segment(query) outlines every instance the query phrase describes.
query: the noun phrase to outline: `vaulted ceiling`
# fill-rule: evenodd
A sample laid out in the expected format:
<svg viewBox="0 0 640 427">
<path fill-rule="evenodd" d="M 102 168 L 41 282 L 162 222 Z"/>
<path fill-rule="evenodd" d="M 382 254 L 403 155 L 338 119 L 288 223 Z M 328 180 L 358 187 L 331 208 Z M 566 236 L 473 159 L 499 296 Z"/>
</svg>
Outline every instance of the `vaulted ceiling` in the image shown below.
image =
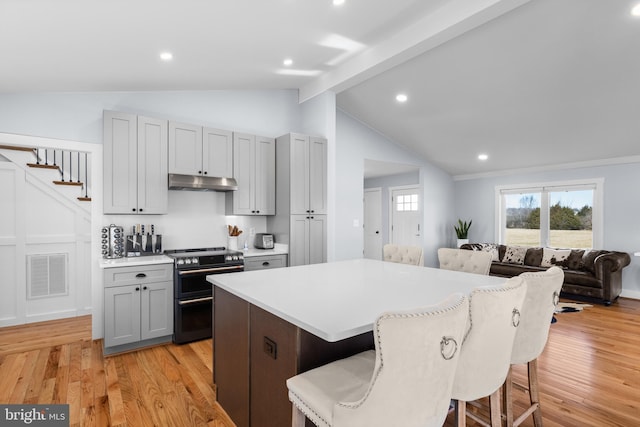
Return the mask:
<svg viewBox="0 0 640 427">
<path fill-rule="evenodd" d="M 236 0 L 227 2 L 198 0 L 57 0 L 3 0 L 0 4 L 0 56 L 0 93 L 79 91 L 211 90 L 226 89 L 299 89 L 301 102 L 329 89 L 337 93 L 337 107 L 458 178 L 508 170 L 574 163 L 597 164 L 640 157 L 640 83 L 640 18 L 629 13 L 636 2 L 628 0 L 350 0 L 337 7 L 329 0 Z M 168 50 L 174 58 L 164 63 L 158 56 Z M 394 97 L 399 93 L 407 94 L 407 101 L 399 104 Z M 489 156 L 484 162 L 476 159 L 481 152 Z M 292 65 L 283 65 L 284 58 L 292 59 Z"/>
</svg>

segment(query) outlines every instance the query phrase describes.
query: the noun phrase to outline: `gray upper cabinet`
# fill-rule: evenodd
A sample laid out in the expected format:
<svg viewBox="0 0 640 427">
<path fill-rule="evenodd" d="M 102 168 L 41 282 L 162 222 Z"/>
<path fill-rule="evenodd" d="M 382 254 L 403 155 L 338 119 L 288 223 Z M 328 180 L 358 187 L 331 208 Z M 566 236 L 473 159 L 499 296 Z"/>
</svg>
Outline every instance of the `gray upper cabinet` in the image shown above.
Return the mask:
<svg viewBox="0 0 640 427">
<path fill-rule="evenodd" d="M 217 177 L 231 177 L 233 173 L 233 140 L 231 131 L 209 128 L 188 124 L 173 122 L 169 122 L 169 173 L 189 175 L 203 175 Z"/>
<path fill-rule="evenodd" d="M 297 134 L 287 134 L 276 139 L 277 173 L 277 184 L 276 201 L 277 215 L 267 218 L 267 229 L 275 235 L 276 241 L 289 244 L 289 265 L 293 266 L 326 262 L 327 258 L 326 238 L 327 210 L 327 139 Z"/>
<path fill-rule="evenodd" d="M 104 199 L 103 210 L 105 214 L 167 214 L 168 199 L 167 178 L 167 121 L 125 113 L 105 111 L 103 127 L 104 145 Z"/>
<path fill-rule="evenodd" d="M 291 154 L 291 177 L 290 181 L 291 201 L 291 214 L 327 214 L 327 143 L 326 139 L 297 134 L 289 134 L 277 139 L 288 141 Z"/>
<path fill-rule="evenodd" d="M 238 190 L 227 193 L 227 213 L 235 215 L 275 215 L 275 139 L 240 133 L 233 133 L 233 177 L 237 180 Z"/>
</svg>

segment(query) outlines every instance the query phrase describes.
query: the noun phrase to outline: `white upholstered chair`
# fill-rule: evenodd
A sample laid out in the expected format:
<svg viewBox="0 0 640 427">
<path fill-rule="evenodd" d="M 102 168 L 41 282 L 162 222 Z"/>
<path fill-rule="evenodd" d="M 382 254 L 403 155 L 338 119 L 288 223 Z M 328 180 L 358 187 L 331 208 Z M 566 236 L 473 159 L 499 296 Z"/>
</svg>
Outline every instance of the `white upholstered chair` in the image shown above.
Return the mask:
<svg viewBox="0 0 640 427">
<path fill-rule="evenodd" d="M 442 248 L 438 248 L 438 255 L 439 263 L 441 269 L 460 271 L 478 274 L 488 275 L 489 273 L 493 257 L 491 253 L 483 251 L 476 251 L 460 249 Z"/>
<path fill-rule="evenodd" d="M 466 426 L 466 403 L 490 396 L 490 426 L 501 426 L 500 391 L 510 369 L 511 353 L 520 317 L 520 312 L 526 292 L 526 284 L 522 278 L 515 277 L 508 280 L 505 285 L 477 288 L 472 291 L 470 298 L 469 329 L 462 344 L 460 357 L 452 391 L 452 397 L 455 401 L 457 426 Z M 469 411 L 468 416 L 480 424 L 489 425 Z"/>
<path fill-rule="evenodd" d="M 423 249 L 416 246 L 407 246 L 391 244 L 386 244 L 383 248 L 383 257 L 384 261 L 423 266 L 424 264 Z"/>
<path fill-rule="evenodd" d="M 521 424 L 528 416 L 533 414 L 534 426 L 542 427 L 542 416 L 539 399 L 537 369 L 537 359 L 544 349 L 547 341 L 552 317 L 559 300 L 559 296 L 564 278 L 564 273 L 562 269 L 554 266 L 543 272 L 529 272 L 520 274 L 527 284 L 527 294 L 521 310 L 521 321 L 514 342 L 511 359 L 511 365 L 527 363 L 528 372 L 528 388 L 530 400 L 530 406 L 514 421 L 512 392 L 513 382 L 510 368 L 504 387 L 504 409 L 507 427 L 516 426 Z"/>
<path fill-rule="evenodd" d="M 387 427 L 391 426 L 418 427 L 441 426 L 445 421 L 449 407 L 454 376 L 458 361 L 460 345 L 466 330 L 469 304 L 467 297 L 460 294 L 454 294 L 438 305 L 412 311 L 382 314 L 374 324 L 375 351 L 367 351 L 348 358 L 336 361 L 288 379 L 289 398 L 293 404 L 293 426 L 304 426 L 306 417 L 320 427 Z"/>
</svg>

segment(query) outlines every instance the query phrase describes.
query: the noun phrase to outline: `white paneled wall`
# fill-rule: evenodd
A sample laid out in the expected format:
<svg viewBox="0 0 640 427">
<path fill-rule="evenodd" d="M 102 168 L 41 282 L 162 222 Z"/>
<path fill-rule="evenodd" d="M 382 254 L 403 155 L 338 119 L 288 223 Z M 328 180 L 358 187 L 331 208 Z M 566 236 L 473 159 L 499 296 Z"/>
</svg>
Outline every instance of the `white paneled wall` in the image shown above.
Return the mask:
<svg viewBox="0 0 640 427">
<path fill-rule="evenodd" d="M 90 214 L 76 204 L 43 186 L 39 180 L 30 179 L 27 172 L 7 160 L 0 163 L 0 198 L 2 205 L 0 212 L 0 290 L 4 298 L 0 299 L 0 326 L 6 326 L 87 314 L 91 312 L 91 263 Z M 27 256 L 42 254 L 66 254 L 66 286 L 68 291 L 63 295 L 28 299 L 27 278 Z"/>
</svg>

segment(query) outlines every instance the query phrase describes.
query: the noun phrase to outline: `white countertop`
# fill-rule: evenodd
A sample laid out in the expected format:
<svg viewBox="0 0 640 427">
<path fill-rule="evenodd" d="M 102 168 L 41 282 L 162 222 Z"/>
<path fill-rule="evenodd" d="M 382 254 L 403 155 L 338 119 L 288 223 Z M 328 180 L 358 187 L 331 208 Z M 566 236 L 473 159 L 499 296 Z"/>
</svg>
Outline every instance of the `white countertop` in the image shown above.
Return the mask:
<svg viewBox="0 0 640 427">
<path fill-rule="evenodd" d="M 250 248 L 243 251 L 245 257 L 252 257 L 274 255 L 288 255 L 288 244 L 281 244 L 275 243 L 273 249 L 264 249 Z"/>
<path fill-rule="evenodd" d="M 376 318 L 385 311 L 407 310 L 437 304 L 453 293 L 460 292 L 467 294 L 476 286 L 499 285 L 508 280 L 503 278 L 363 259 L 347 261 L 207 276 L 208 281 L 233 294 L 327 341 L 333 342 L 371 331 Z"/>
<path fill-rule="evenodd" d="M 173 259 L 165 255 L 148 255 L 150 256 L 128 257 L 109 259 L 100 259 L 99 264 L 101 268 L 126 267 L 159 264 L 173 264 Z"/>
</svg>

